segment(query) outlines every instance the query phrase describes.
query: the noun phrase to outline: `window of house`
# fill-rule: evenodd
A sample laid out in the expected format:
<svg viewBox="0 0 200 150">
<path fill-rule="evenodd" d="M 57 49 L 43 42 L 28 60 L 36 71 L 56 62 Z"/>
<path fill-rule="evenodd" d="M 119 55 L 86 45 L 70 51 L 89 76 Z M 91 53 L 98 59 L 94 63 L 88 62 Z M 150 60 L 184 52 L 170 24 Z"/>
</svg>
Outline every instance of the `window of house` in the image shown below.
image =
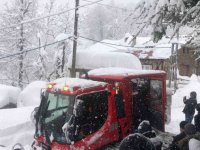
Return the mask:
<svg viewBox="0 0 200 150">
<path fill-rule="evenodd" d="M 152 65 L 142 65 L 143 70 L 152 70 L 153 69 Z"/>
<path fill-rule="evenodd" d="M 187 47 L 187 54 L 189 54 L 189 49 Z"/>
<path fill-rule="evenodd" d="M 183 47 L 183 53 L 185 53 L 185 47 Z"/>
</svg>

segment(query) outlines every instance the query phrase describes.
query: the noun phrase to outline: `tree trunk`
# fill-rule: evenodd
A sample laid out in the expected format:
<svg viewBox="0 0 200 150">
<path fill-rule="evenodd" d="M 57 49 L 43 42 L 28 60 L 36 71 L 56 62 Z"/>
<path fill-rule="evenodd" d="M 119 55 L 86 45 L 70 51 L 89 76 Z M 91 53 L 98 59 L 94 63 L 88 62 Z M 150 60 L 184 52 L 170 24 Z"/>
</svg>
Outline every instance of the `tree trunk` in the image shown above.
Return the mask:
<svg viewBox="0 0 200 150">
<path fill-rule="evenodd" d="M 63 58 L 62 59 L 61 70 L 61 74 L 63 77 L 65 65 L 65 51 L 66 45 L 65 47 L 65 43 L 64 41 L 63 49 L 62 54 L 63 52 L 62 56 Z"/>
<path fill-rule="evenodd" d="M 21 24 L 20 29 L 20 39 L 19 46 L 21 55 L 20 53 L 19 58 L 19 74 L 18 81 L 18 85 L 22 90 L 23 86 L 23 82 L 22 84 L 23 80 L 23 67 L 24 63 L 23 65 L 24 56 L 23 55 L 24 45 L 23 30 L 23 24 Z M 23 18 L 20 19 L 23 20 Z"/>
</svg>

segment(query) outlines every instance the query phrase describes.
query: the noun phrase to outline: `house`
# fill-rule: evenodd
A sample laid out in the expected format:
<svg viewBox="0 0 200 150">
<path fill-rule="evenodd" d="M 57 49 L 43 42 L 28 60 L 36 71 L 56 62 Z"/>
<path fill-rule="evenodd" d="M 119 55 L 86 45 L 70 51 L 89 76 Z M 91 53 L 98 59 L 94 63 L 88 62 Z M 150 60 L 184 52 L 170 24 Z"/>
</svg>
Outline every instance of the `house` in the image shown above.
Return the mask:
<svg viewBox="0 0 200 150">
<path fill-rule="evenodd" d="M 168 78 L 170 74 L 170 70 L 172 62 L 172 43 L 178 43 L 178 52 L 177 65 L 180 75 L 186 76 L 190 76 L 193 72 L 200 72 L 200 69 L 191 68 L 198 65 L 194 63 L 196 62 L 191 63 L 192 60 L 195 60 L 191 57 L 189 60 L 183 52 L 187 49 L 182 47 L 187 43 L 189 38 L 184 36 L 180 37 L 178 42 L 176 39 L 171 39 L 167 37 L 163 37 L 158 43 L 153 43 L 150 37 L 140 37 L 134 38 L 130 34 L 126 34 L 125 37 L 119 40 L 104 40 L 93 45 L 84 50 L 87 54 L 80 51 L 77 55 L 78 58 L 76 66 L 76 70 L 79 72 L 89 71 L 89 70 L 101 67 L 123 67 L 125 66 L 120 66 L 120 62 L 125 63 L 126 62 L 133 65 L 133 69 L 135 66 L 131 63 L 127 61 L 130 59 L 118 58 L 119 54 L 116 55 L 116 52 L 120 52 L 123 56 L 123 53 L 129 53 L 136 56 L 140 61 L 142 65 L 142 69 L 149 70 L 164 70 L 167 74 Z M 107 62 L 103 62 L 103 61 L 95 66 L 90 60 L 91 59 L 99 61 L 105 59 L 102 57 L 106 57 L 105 54 L 110 56 L 106 58 Z M 119 59 L 119 61 L 115 65 L 108 61 L 110 59 L 115 59 L 113 60 Z M 83 58 L 87 64 L 83 65 L 78 61 Z M 71 68 L 70 66 L 69 64 L 69 68 Z M 134 42 L 134 47 L 133 45 Z"/>
<path fill-rule="evenodd" d="M 200 45 L 200 41 L 197 36 L 194 36 L 191 40 L 184 44 L 178 52 L 178 62 L 179 74 L 183 76 L 191 76 L 193 74 L 200 75 L 200 55 L 199 51 Z"/>
<path fill-rule="evenodd" d="M 152 42 L 154 41 L 150 40 L 141 44 L 136 44 L 133 49 L 131 53 L 138 57 L 140 60 L 142 64 L 143 69 L 163 70 L 167 73 L 167 77 L 169 78 L 170 73 L 170 69 L 172 62 L 172 43 L 178 43 L 178 52 L 185 43 L 187 42 L 188 38 L 186 37 L 181 37 L 178 42 L 176 39 L 172 39 L 165 37 L 163 37 L 158 43 L 154 43 Z M 178 62 L 179 60 L 179 55 L 178 57 Z M 179 70 L 179 65 L 178 68 Z"/>
</svg>

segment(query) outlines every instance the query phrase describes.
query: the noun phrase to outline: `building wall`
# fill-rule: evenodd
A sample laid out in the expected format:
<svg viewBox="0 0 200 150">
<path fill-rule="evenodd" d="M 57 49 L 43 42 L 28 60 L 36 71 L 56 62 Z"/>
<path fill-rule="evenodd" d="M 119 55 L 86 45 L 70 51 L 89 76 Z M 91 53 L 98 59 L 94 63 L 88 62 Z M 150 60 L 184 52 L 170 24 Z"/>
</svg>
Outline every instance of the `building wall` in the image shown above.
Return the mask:
<svg viewBox="0 0 200 150">
<path fill-rule="evenodd" d="M 142 66 L 151 66 L 151 69 L 156 70 L 162 70 L 166 72 L 167 74 L 167 79 L 169 75 L 170 65 L 170 60 L 168 59 L 150 59 L 146 58 L 144 59 L 140 59 L 140 60 L 142 64 Z"/>
<path fill-rule="evenodd" d="M 200 75 L 200 71 L 199 62 L 194 60 L 197 58 L 196 57 L 194 53 L 194 49 L 193 49 L 186 47 L 181 47 L 183 48 L 179 49 L 178 54 L 178 64 L 179 74 L 183 76 L 189 76 L 189 77 L 193 74 L 195 74 Z"/>
</svg>

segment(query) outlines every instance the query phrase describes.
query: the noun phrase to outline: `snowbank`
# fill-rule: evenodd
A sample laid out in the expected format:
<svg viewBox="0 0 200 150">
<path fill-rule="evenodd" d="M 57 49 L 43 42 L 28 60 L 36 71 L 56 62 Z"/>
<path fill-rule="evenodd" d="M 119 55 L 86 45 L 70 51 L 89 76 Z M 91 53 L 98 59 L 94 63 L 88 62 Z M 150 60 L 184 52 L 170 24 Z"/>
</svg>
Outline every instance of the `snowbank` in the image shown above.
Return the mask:
<svg viewBox="0 0 200 150">
<path fill-rule="evenodd" d="M 17 98 L 21 90 L 19 88 L 11 86 L 4 85 L 0 84 L 0 108 L 7 105 L 11 103 L 13 104 L 17 104 Z"/>
<path fill-rule="evenodd" d="M 140 61 L 137 57 L 132 54 L 116 52 L 97 52 L 83 51 L 79 51 L 77 52 L 76 61 L 76 68 L 83 69 L 90 69 L 88 70 L 94 69 L 108 67 L 119 67 L 123 68 L 136 69 L 141 70 L 142 68 L 141 62 Z M 72 68 L 71 67 L 72 65 L 72 61 L 71 56 L 69 62 L 68 67 Z"/>
<path fill-rule="evenodd" d="M 17 101 L 17 105 L 18 107 L 29 106 L 36 106 L 40 104 L 40 93 L 42 88 L 46 88 L 47 83 L 43 81 L 37 81 L 30 83 L 20 94 Z"/>
<path fill-rule="evenodd" d="M 34 129 L 34 125 L 30 122 L 30 117 L 32 110 L 33 112 L 34 107 L 25 107 L 21 108 L 5 109 L 1 109 L 0 112 L 0 122 L 1 120 L 0 127 L 0 145 L 6 146 L 4 147 L 0 147 L 0 149 L 7 150 L 11 150 L 13 145 L 17 143 L 21 143 L 23 145 L 31 145 L 31 144 L 33 140 Z"/>
</svg>

